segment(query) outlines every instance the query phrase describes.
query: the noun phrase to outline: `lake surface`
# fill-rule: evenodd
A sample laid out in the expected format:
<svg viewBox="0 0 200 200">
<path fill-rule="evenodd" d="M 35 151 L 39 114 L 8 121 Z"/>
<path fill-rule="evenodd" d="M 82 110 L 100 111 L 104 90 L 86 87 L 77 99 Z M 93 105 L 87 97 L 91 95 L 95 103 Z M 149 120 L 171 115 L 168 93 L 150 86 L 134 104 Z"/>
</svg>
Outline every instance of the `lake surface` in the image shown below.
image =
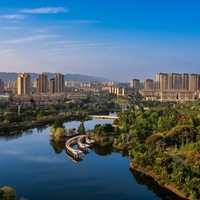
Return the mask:
<svg viewBox="0 0 200 200">
<path fill-rule="evenodd" d="M 67 154 L 63 144 L 50 142 L 50 136 L 49 126 L 42 128 L 38 128 L 25 132 L 20 135 L 12 137 L 0 137 L 0 156 L 1 160 L 0 169 L 0 186 L 9 185 L 15 189 L 19 198 L 23 196 L 30 200 L 51 200 L 80 199 L 111 200 L 113 199 L 118 200 L 122 199 L 131 200 L 136 199 L 145 200 L 164 199 L 179 200 L 180 198 L 171 192 L 161 187 L 149 177 L 129 169 L 130 159 L 122 153 L 114 151 L 112 148 L 95 148 L 82 157 L 82 161 L 75 163 Z M 97 124 L 112 123 L 112 120 L 101 120 L 95 119 L 84 123 L 86 129 L 91 129 Z M 66 128 L 77 128 L 80 123 L 78 122 L 65 123 Z"/>
</svg>

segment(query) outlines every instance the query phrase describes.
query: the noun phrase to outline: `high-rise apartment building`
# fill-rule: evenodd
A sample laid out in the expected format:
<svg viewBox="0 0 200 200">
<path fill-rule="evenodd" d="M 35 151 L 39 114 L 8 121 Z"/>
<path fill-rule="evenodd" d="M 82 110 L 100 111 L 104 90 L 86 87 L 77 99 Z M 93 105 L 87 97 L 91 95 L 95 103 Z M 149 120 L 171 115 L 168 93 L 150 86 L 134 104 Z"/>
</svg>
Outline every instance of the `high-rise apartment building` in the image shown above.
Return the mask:
<svg viewBox="0 0 200 200">
<path fill-rule="evenodd" d="M 31 83 L 31 79 L 30 74 L 26 73 L 20 73 L 19 75 L 18 73 L 17 84 L 17 94 L 20 95 L 30 94 Z"/>
<path fill-rule="evenodd" d="M 49 80 L 49 92 L 50 94 L 54 94 L 55 92 L 55 78 L 53 78 Z"/>
<path fill-rule="evenodd" d="M 189 90 L 189 74 L 184 73 L 183 75 L 182 73 L 182 89 L 185 90 Z"/>
<path fill-rule="evenodd" d="M 167 90 L 168 88 L 168 84 L 169 86 L 168 81 L 168 77 L 169 79 L 168 74 L 162 73 L 158 73 L 160 74 L 156 74 L 156 88 L 162 90 Z"/>
<path fill-rule="evenodd" d="M 154 88 L 154 81 L 150 79 L 146 79 L 145 81 L 144 79 L 144 90 L 153 90 Z"/>
<path fill-rule="evenodd" d="M 198 88 L 199 86 L 199 75 L 197 74 L 189 74 L 189 90 L 192 91 L 196 91 L 200 89 Z"/>
<path fill-rule="evenodd" d="M 4 83 L 0 78 L 0 92 L 1 94 L 4 90 Z"/>
<path fill-rule="evenodd" d="M 130 87 L 136 90 L 139 90 L 140 84 L 140 80 L 136 79 L 134 79 L 130 81 Z"/>
<path fill-rule="evenodd" d="M 59 73 L 55 75 L 55 93 L 63 93 L 64 91 L 64 75 L 60 73 Z"/>
<path fill-rule="evenodd" d="M 37 93 L 41 94 L 42 93 L 48 93 L 49 89 L 48 76 L 46 74 L 42 73 L 43 74 L 40 74 L 37 80 L 37 91 L 36 89 Z"/>
<path fill-rule="evenodd" d="M 168 74 L 168 89 L 171 90 L 178 90 L 182 89 L 182 75 L 177 73 L 170 73 L 172 74 Z"/>
</svg>

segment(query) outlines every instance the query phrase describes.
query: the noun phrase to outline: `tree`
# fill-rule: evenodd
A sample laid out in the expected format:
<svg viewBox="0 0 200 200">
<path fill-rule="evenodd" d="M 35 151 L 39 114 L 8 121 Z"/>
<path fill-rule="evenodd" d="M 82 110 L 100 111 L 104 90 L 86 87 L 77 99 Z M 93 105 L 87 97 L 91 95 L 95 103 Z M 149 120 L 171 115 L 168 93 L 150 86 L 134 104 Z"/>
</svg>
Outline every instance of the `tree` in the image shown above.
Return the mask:
<svg viewBox="0 0 200 200">
<path fill-rule="evenodd" d="M 190 142 L 196 141 L 198 133 L 197 129 L 193 126 L 189 125 L 185 125 L 183 126 L 177 126 L 169 131 L 165 139 L 167 144 L 169 145 L 173 145 L 178 144 L 176 145 L 180 146 L 182 142 L 186 142 L 187 139 L 189 143 Z"/>
<path fill-rule="evenodd" d="M 112 124 L 104 124 L 103 127 L 105 133 L 109 133 L 114 132 L 114 128 L 113 128 Z"/>
<path fill-rule="evenodd" d="M 63 127 L 63 123 L 61 119 L 56 119 L 52 125 L 53 128 L 57 129 L 58 128 L 62 128 Z"/>
<path fill-rule="evenodd" d="M 13 122 L 19 122 L 20 120 L 20 118 L 17 113 L 13 112 L 5 112 L 4 115 L 4 120 L 8 121 L 12 123 Z"/>
<path fill-rule="evenodd" d="M 0 199 L 5 200 L 14 200 L 16 198 L 16 194 L 15 190 L 10 187 L 7 186 L 3 186 L 5 187 L 0 188 Z"/>
<path fill-rule="evenodd" d="M 67 131 L 67 130 L 63 125 L 63 124 L 62 120 L 58 119 L 52 124 L 52 125 L 50 129 L 51 133 L 51 135 L 53 138 L 57 138 L 64 137 L 66 135 Z"/>
<path fill-rule="evenodd" d="M 186 178 L 187 177 L 188 171 L 184 164 L 180 161 L 175 161 L 174 163 L 173 161 L 172 168 L 173 172 L 172 173 L 172 180 L 176 185 L 178 188 L 182 189 L 183 185 L 184 186 Z"/>
<path fill-rule="evenodd" d="M 83 122 L 81 122 L 78 128 L 78 133 L 81 134 L 85 134 L 85 127 Z"/>
<path fill-rule="evenodd" d="M 96 124 L 94 127 L 94 133 L 100 135 L 104 135 L 105 134 L 103 126 L 100 124 Z"/>
</svg>

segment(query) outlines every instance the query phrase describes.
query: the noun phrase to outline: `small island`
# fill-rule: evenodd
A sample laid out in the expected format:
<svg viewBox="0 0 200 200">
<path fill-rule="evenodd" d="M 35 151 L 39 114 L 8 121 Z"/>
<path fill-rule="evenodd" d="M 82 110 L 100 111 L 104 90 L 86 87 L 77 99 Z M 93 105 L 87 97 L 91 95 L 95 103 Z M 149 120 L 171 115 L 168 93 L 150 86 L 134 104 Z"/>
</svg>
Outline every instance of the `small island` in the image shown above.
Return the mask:
<svg viewBox="0 0 200 200">
<path fill-rule="evenodd" d="M 52 124 L 52 125 L 50 129 L 50 133 L 51 131 L 50 135 L 52 140 L 58 141 L 62 140 L 61 141 L 66 137 L 67 129 L 64 127 L 63 122 L 62 120 L 58 119 Z"/>
</svg>

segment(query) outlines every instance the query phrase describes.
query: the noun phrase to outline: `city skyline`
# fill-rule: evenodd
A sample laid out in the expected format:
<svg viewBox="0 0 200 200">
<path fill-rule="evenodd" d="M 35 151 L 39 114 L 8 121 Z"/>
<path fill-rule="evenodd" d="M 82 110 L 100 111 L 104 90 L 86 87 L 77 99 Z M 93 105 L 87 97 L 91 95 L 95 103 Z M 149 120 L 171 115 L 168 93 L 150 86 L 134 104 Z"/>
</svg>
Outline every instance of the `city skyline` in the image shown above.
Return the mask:
<svg viewBox="0 0 200 200">
<path fill-rule="evenodd" d="M 162 2 L 155 0 L 153 3 L 146 0 L 140 1 L 133 0 L 117 1 L 93 1 L 85 0 L 84 2 L 80 0 L 75 1 L 56 1 L 40 2 L 20 0 L 16 2 L 8 0 L 1 3 L 0 22 L 0 29 L 1 33 L 0 38 L 0 66 L 1 71 L 10 72 L 28 71 L 41 73 L 45 71 L 77 74 L 82 74 L 108 78 L 109 79 L 119 81 L 128 81 L 134 78 L 144 79 L 149 78 L 154 79 L 155 74 L 160 72 L 167 73 L 199 73 L 200 58 L 199 57 L 200 27 L 198 26 L 200 18 L 198 10 L 199 2 L 194 0 L 190 1 L 172 1 Z"/>
</svg>

